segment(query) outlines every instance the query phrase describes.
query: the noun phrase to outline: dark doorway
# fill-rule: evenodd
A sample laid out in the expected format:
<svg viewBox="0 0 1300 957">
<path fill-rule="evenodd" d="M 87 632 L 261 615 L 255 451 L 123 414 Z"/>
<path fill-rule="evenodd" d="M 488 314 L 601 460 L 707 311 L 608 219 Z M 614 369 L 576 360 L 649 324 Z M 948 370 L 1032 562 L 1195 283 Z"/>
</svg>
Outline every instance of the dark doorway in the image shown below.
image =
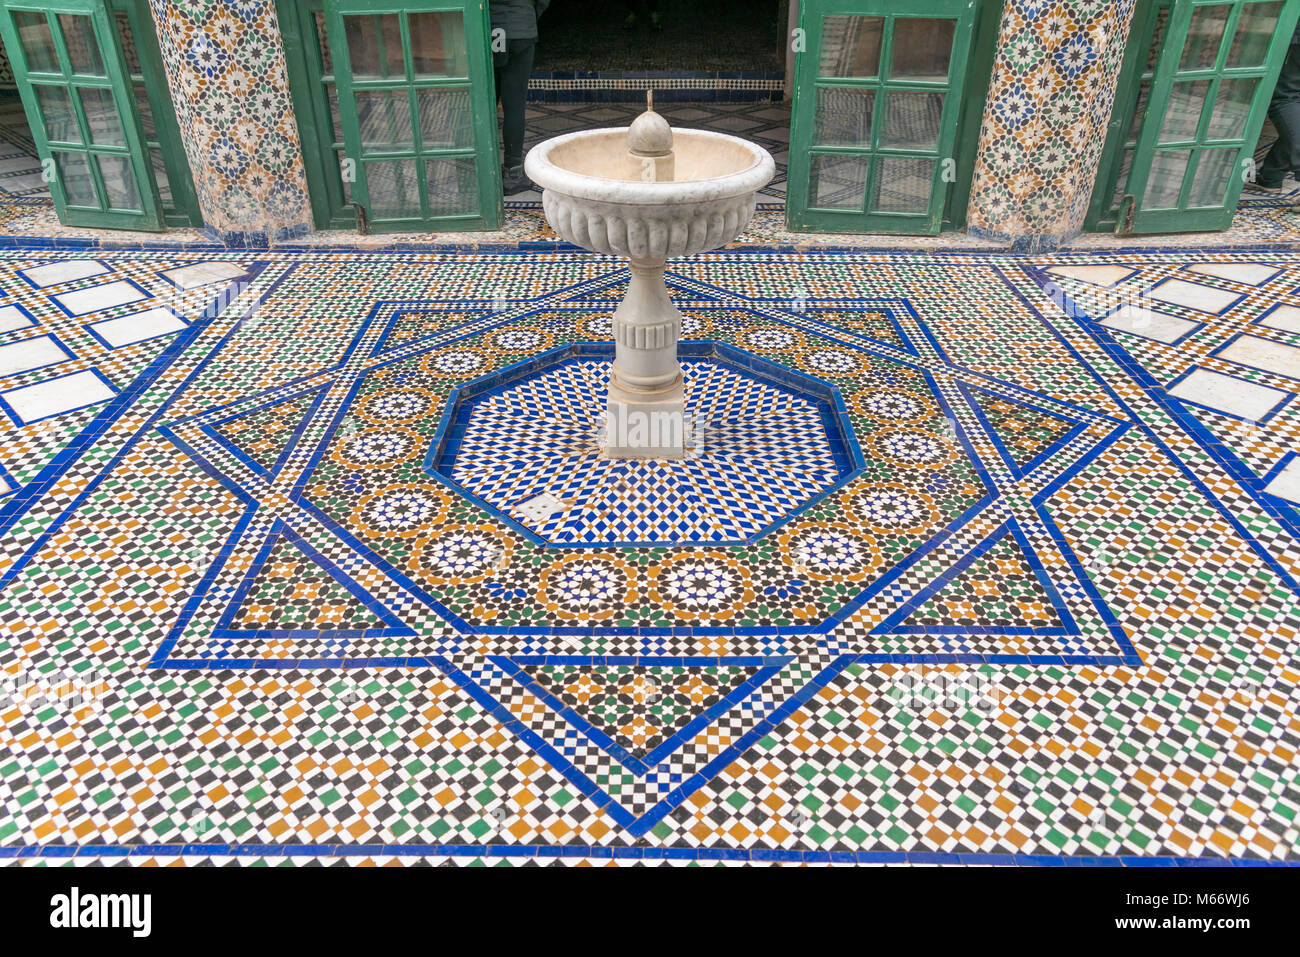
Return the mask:
<svg viewBox="0 0 1300 957">
<path fill-rule="evenodd" d="M 553 0 L 541 20 L 534 70 L 544 71 L 644 71 L 659 70 L 783 72 L 784 68 L 785 4 L 778 0 L 637 0 Z M 659 13 L 659 28 L 652 26 L 651 13 Z M 636 13 L 635 22 L 627 24 L 628 13 Z"/>
</svg>

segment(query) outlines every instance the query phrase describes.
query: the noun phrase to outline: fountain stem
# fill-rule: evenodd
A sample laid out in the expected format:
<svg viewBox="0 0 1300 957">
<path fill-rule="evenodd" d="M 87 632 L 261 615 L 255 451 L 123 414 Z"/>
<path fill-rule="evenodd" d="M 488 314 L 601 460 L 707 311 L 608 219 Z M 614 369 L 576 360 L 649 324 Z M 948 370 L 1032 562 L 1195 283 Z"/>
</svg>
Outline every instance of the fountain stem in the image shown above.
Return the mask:
<svg viewBox="0 0 1300 957">
<path fill-rule="evenodd" d="M 629 290 L 613 316 L 615 359 L 611 371 L 607 402 L 606 453 L 615 458 L 673 459 L 684 457 L 684 386 L 676 349 L 682 326 L 680 313 L 669 297 L 664 278 L 665 260 L 631 260 Z"/>
</svg>

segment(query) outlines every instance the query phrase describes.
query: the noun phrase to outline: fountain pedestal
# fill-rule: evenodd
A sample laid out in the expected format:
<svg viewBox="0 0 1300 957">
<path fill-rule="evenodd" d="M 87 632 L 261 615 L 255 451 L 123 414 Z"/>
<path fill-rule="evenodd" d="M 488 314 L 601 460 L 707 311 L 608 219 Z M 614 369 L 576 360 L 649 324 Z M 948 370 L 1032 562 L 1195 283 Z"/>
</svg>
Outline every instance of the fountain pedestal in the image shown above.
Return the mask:
<svg viewBox="0 0 1300 957">
<path fill-rule="evenodd" d="M 663 281 L 666 259 L 698 254 L 726 244 L 742 231 L 755 211 L 755 195 L 774 175 L 774 160 L 762 147 L 725 134 L 695 130 L 672 130 L 647 95 L 647 111 L 626 128 L 583 131 L 549 139 L 531 150 L 524 161 L 528 176 L 543 189 L 542 204 L 548 222 L 560 237 L 583 248 L 630 259 L 630 288 L 613 316 L 615 352 L 608 389 L 604 455 L 620 459 L 684 459 L 687 434 L 683 379 L 676 352 L 683 323 Z"/>
<path fill-rule="evenodd" d="M 669 297 L 664 278 L 665 260 L 631 260 L 629 290 L 614 314 L 615 360 L 612 367 L 608 391 L 605 446 L 606 455 L 615 458 L 675 459 L 683 457 L 686 427 L 683 379 L 677 356 L 677 344 L 682 329 L 681 316 Z"/>
</svg>

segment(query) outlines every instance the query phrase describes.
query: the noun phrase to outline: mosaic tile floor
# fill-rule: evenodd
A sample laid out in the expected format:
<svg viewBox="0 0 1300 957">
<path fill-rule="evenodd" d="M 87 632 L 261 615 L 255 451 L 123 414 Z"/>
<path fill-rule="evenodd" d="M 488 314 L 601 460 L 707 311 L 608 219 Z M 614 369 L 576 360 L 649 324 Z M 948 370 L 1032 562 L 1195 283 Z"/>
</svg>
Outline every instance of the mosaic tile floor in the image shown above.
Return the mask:
<svg viewBox="0 0 1300 957">
<path fill-rule="evenodd" d="M 725 253 L 671 263 L 668 283 L 685 319 L 688 404 L 703 424 L 684 463 L 619 469 L 595 455 L 610 314 L 627 278 L 619 263 L 596 256 L 511 251 L 471 255 L 0 251 L 0 663 L 7 681 L 0 716 L 0 860 L 15 863 L 713 862 L 1056 863 L 1202 858 L 1268 862 L 1300 859 L 1300 671 L 1300 261 L 1294 253 L 1170 252 L 1029 259 L 986 255 Z"/>
<path fill-rule="evenodd" d="M 706 426 L 694 458 L 680 468 L 611 466 L 594 455 L 609 313 L 623 287 L 616 265 L 588 256 L 381 256 L 135 252 L 65 260 L 18 249 L 0 261 L 0 522 L 0 655 L 8 680 L 0 716 L 0 860 L 32 863 L 601 861 L 1009 862 L 1296 859 L 1297 510 L 1300 506 L 1300 267 L 1285 253 L 1080 254 L 1032 261 L 983 255 L 726 255 L 679 264 L 671 280 L 692 342 L 686 364 Z M 783 158 L 789 111 L 773 105 L 681 104 L 675 123 L 741 133 Z M 1245 199 L 1231 235 L 1161 238 L 1165 244 L 1300 239 L 1286 197 Z M 628 121 L 632 105 L 530 104 L 536 135 Z M 783 231 L 779 175 L 742 244 L 879 245 L 879 237 L 815 237 Z M 53 216 L 16 165 L 0 179 L 10 231 Z M 507 241 L 548 240 L 534 195 L 511 198 Z M 977 245 L 952 234 L 917 243 Z"/>
</svg>

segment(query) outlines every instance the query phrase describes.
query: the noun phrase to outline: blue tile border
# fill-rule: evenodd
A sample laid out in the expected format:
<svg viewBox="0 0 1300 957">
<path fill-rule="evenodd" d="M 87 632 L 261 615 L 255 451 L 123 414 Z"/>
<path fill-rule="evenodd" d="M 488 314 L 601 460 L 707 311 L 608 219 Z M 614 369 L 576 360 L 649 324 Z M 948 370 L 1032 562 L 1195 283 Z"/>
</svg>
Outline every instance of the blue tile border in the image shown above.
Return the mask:
<svg viewBox="0 0 1300 957">
<path fill-rule="evenodd" d="M 610 860 L 654 861 L 675 860 L 707 862 L 720 861 L 797 864 L 989 866 L 1002 867 L 1300 867 L 1300 859 L 1277 860 L 1246 858 L 1102 855 L 1061 856 L 990 853 L 789 849 L 785 848 L 720 848 L 572 845 L 416 844 L 249 844 L 215 843 L 40 845 L 15 845 L 0 847 L 0 859 L 23 860 L 111 857 L 120 859 L 165 856 L 293 857 L 300 856 L 348 858 L 373 856 L 534 858 L 541 859 L 588 857 Z"/>
</svg>

